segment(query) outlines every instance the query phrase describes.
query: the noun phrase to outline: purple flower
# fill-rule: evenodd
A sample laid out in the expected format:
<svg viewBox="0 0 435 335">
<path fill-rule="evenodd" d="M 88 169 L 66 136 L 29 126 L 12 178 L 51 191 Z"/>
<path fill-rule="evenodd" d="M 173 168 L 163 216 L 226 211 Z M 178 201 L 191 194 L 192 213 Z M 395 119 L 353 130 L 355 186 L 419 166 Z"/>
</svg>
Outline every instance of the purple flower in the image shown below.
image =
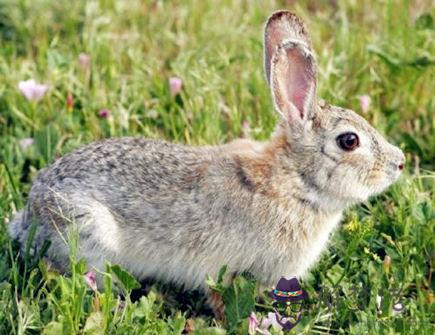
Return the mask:
<svg viewBox="0 0 435 335">
<path fill-rule="evenodd" d="M 41 99 L 44 95 L 48 89 L 48 86 L 44 84 L 37 84 L 34 79 L 30 79 L 26 81 L 20 81 L 18 85 L 18 88 L 21 94 L 25 96 L 29 101 L 37 101 Z"/>
<path fill-rule="evenodd" d="M 19 140 L 19 146 L 20 146 L 22 150 L 24 150 L 30 147 L 34 142 L 33 138 L 26 138 Z"/>
<path fill-rule="evenodd" d="M 367 95 L 363 95 L 359 97 L 360 105 L 362 113 L 365 114 L 369 111 L 371 100 L 370 96 Z"/>
<path fill-rule="evenodd" d="M 109 110 L 105 108 L 101 109 L 98 113 L 98 115 L 102 118 L 108 118 L 110 114 L 110 110 Z"/>
<path fill-rule="evenodd" d="M 171 96 L 174 97 L 180 93 L 182 89 L 183 85 L 183 80 L 177 77 L 170 77 L 169 80 L 169 84 Z"/>
<path fill-rule="evenodd" d="M 96 279 L 96 275 L 95 272 L 89 271 L 84 276 L 85 281 L 90 288 L 94 291 L 97 291 Z"/>
<path fill-rule="evenodd" d="M 90 66 L 91 59 L 90 55 L 89 55 L 85 53 L 80 53 L 78 57 L 79 64 L 81 69 L 84 71 L 88 70 Z"/>
</svg>

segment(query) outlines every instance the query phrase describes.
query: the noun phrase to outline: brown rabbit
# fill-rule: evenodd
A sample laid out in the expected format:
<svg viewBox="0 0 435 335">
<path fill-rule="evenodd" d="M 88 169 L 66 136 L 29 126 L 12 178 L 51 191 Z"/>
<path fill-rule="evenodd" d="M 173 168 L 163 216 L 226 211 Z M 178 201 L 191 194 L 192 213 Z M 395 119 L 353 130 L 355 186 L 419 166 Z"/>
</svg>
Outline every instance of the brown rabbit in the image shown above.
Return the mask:
<svg viewBox="0 0 435 335">
<path fill-rule="evenodd" d="M 16 216 L 10 226 L 10 234 L 24 244 L 33 217 L 39 225 L 34 243 L 39 246 L 47 239 L 53 242 L 47 256 L 60 269 L 67 270 L 69 259 L 65 237 L 71 226 L 79 230 L 79 256 L 86 259 L 90 268 L 104 269 L 105 260 L 119 264 L 139 278 L 151 277 L 181 284 L 188 288 L 205 288 L 206 275 L 216 276 L 221 266 L 226 264 L 232 273 L 250 271 L 262 285 L 272 285 L 282 276 L 303 276 L 325 248 L 330 235 L 339 222 L 344 209 L 384 190 L 398 178 L 403 168 L 404 156 L 400 149 L 390 144 L 362 118 L 350 110 L 318 102 L 316 95 L 316 63 L 306 30 L 298 16 L 286 11 L 278 11 L 268 19 L 265 29 L 265 72 L 279 120 L 270 141 L 263 143 L 246 140 L 239 140 L 222 146 L 194 147 L 141 138 L 114 138 L 90 144 L 62 157 L 51 166 L 41 171 L 32 185 L 27 207 Z"/>
</svg>

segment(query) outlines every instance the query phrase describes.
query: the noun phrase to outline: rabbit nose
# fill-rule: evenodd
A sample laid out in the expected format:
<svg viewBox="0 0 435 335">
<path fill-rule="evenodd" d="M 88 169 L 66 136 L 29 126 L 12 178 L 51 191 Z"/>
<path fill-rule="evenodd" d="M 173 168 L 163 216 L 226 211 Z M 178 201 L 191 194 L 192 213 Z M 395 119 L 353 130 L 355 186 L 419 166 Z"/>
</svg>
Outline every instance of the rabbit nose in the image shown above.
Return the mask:
<svg viewBox="0 0 435 335">
<path fill-rule="evenodd" d="M 392 145 L 390 145 L 389 148 L 389 152 L 388 154 L 390 158 L 389 159 L 389 168 L 394 170 L 403 171 L 405 163 L 405 156 L 403 152 L 399 148 Z"/>
</svg>

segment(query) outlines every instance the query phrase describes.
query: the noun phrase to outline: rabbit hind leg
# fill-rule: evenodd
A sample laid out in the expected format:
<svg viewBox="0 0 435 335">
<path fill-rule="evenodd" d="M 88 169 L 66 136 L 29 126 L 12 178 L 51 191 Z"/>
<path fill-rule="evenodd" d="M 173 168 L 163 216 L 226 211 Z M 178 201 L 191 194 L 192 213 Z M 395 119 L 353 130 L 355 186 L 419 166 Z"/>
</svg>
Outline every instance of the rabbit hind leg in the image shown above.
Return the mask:
<svg viewBox="0 0 435 335">
<path fill-rule="evenodd" d="M 45 197 L 43 206 L 38 206 L 36 212 L 38 221 L 42 223 L 41 231 L 38 235 L 39 241 L 43 238 L 52 241 L 47 255 L 54 265 L 58 265 L 62 271 L 68 272 L 70 260 L 77 261 L 83 258 L 86 260 L 88 269 L 93 269 L 104 270 L 105 260 L 112 260 L 119 250 L 119 245 L 118 241 L 120 236 L 117 222 L 106 206 L 93 198 L 81 194 L 51 193 L 49 197 Z"/>
</svg>

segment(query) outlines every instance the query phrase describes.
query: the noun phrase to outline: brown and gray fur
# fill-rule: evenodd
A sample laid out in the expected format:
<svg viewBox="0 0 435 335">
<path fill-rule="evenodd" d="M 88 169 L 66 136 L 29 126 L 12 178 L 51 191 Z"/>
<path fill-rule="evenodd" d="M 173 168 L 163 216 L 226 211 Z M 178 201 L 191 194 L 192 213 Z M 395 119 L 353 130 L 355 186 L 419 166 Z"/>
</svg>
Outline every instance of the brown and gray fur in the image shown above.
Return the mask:
<svg viewBox="0 0 435 335">
<path fill-rule="evenodd" d="M 205 288 L 205 275 L 215 276 L 222 265 L 227 264 L 231 272 L 250 271 L 262 285 L 272 285 L 282 276 L 303 276 L 315 262 L 340 220 L 344 209 L 384 190 L 397 179 L 404 161 L 403 153 L 388 142 L 362 118 L 352 111 L 320 102 L 316 96 L 316 63 L 306 30 L 298 16 L 281 10 L 270 17 L 265 28 L 265 70 L 275 107 L 281 117 L 269 142 L 262 143 L 248 140 L 239 140 L 222 146 L 194 147 L 141 138 L 115 138 L 93 143 L 64 156 L 40 172 L 33 184 L 26 208 L 17 215 L 10 226 L 10 235 L 24 244 L 32 218 L 39 224 L 35 242 L 38 247 L 47 239 L 53 241 L 47 257 L 62 270 L 67 270 L 69 259 L 65 237 L 70 226 L 78 227 L 80 240 L 79 256 L 86 258 L 90 268 L 104 269 L 105 260 L 120 264 L 139 278 L 151 277 L 181 284 L 188 288 Z M 338 147 L 336 139 L 340 133 L 353 131 L 360 137 L 360 146 L 349 153 Z"/>
</svg>

